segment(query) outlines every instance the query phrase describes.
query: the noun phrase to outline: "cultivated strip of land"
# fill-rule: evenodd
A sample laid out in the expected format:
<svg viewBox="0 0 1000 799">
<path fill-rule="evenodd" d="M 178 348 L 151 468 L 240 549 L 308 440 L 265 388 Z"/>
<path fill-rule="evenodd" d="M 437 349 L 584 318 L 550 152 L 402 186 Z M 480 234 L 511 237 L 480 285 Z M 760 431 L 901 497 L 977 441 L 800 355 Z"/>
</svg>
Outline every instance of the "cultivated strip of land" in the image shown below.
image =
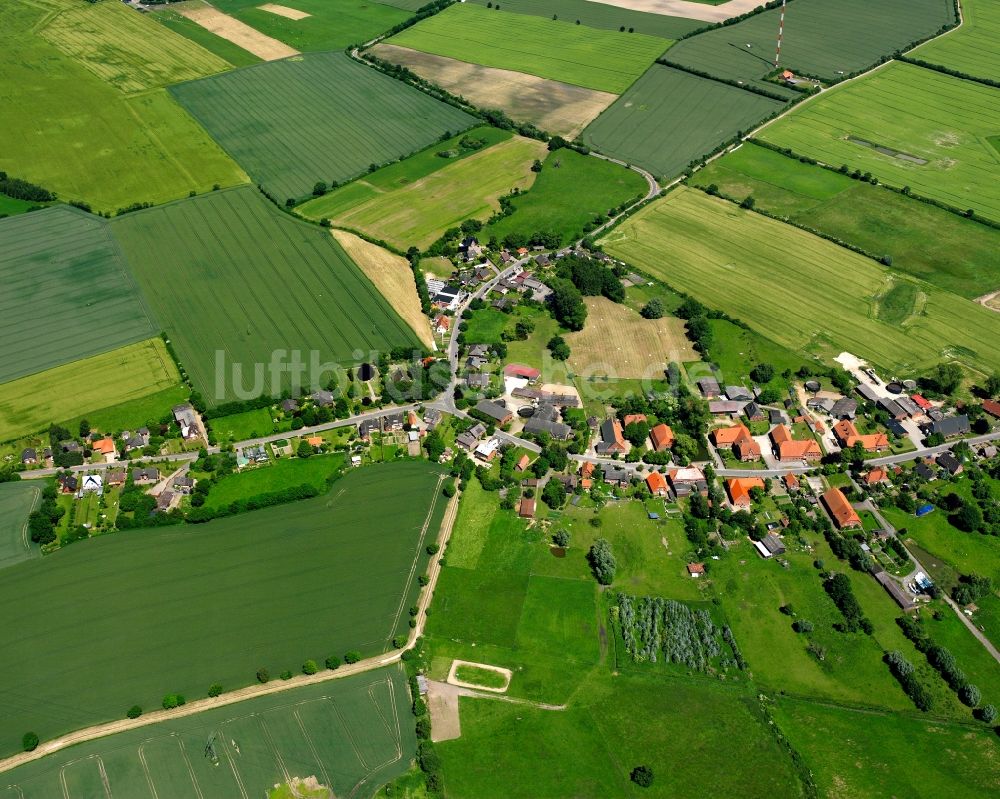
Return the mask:
<svg viewBox="0 0 1000 799">
<path fill-rule="evenodd" d="M 205 7 L 187 8 L 179 8 L 179 13 L 213 33 L 237 45 L 265 61 L 275 60 L 297 55 L 299 51 L 278 40 L 266 35 L 237 19 L 210 6 Z"/>
</svg>

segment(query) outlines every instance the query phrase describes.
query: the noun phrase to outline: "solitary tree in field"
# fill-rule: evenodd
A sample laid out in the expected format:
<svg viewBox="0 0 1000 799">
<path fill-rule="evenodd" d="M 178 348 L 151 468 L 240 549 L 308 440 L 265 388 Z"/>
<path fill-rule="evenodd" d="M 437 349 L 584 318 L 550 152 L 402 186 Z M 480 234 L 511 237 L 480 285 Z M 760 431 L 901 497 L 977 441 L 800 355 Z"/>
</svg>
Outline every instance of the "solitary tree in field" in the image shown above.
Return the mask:
<svg viewBox="0 0 1000 799">
<path fill-rule="evenodd" d="M 220 683 L 216 683 L 211 685 L 208 692 L 208 697 L 218 697 L 223 691 L 223 687 Z"/>
<path fill-rule="evenodd" d="M 647 319 L 658 319 L 663 317 L 666 311 L 662 300 L 657 297 L 653 297 L 641 310 L 641 315 Z"/>
<path fill-rule="evenodd" d="M 634 768 L 631 773 L 630 777 L 633 782 L 641 787 L 647 788 L 651 786 L 654 776 L 652 769 L 646 765 L 641 765 Z"/>
</svg>

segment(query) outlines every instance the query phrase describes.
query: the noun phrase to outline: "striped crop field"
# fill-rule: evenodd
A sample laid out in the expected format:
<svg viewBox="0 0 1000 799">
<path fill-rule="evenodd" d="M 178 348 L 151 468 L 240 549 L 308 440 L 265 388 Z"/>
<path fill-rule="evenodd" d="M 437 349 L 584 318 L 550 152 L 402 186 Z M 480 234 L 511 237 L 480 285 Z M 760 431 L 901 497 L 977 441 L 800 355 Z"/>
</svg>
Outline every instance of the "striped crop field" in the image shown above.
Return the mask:
<svg viewBox="0 0 1000 799">
<path fill-rule="evenodd" d="M 14 481 L 0 484 L 0 569 L 37 557 L 40 553 L 38 546 L 30 541 L 27 529 L 28 516 L 40 503 L 43 485 L 41 481 Z"/>
<path fill-rule="evenodd" d="M 662 65 L 654 65 L 624 94 L 585 129 L 582 136 L 585 143 L 601 152 L 641 166 L 659 176 L 670 179 L 680 173 L 690 162 L 710 153 L 723 142 L 742 130 L 747 130 L 782 108 L 782 102 Z"/>
<path fill-rule="evenodd" d="M 102 219 L 65 205 L 0 220 L 0 340 L 5 344 L 0 352 L 0 384 L 148 338 L 158 332 Z"/>
<path fill-rule="evenodd" d="M 0 385 L 0 442 L 46 429 L 50 424 L 82 416 L 89 418 L 92 412 L 135 401 L 180 385 L 180 375 L 161 338 L 157 337 L 59 366 Z M 168 410 L 170 406 L 163 404 L 160 416 Z"/>
<path fill-rule="evenodd" d="M 441 494 L 439 466 L 412 460 L 353 470 L 337 481 L 326 495 L 215 520 L 205 524 L 117 533 L 76 543 L 53 555 L 4 568 L 0 597 L 9 604 L 33 590 L 46 601 L 27 603 L 5 623 L 5 634 L 11 642 L 0 665 L 0 697 L 5 709 L 0 731 L 0 753 L 13 754 L 26 730 L 33 730 L 44 740 L 78 728 L 123 717 L 133 703 L 152 711 L 169 692 L 202 699 L 214 682 L 230 691 L 256 682 L 255 673 L 263 667 L 275 678 L 286 669 L 298 674 L 307 658 L 321 664 L 354 649 L 367 657 L 387 651 L 394 636 L 409 633 L 407 608 L 415 603 L 419 590 L 417 578 L 428 567 L 425 546 L 436 538 L 447 501 Z M 201 748 L 191 759 L 203 760 Z"/>
<path fill-rule="evenodd" d="M 1000 81 L 1000 4 L 993 0 L 962 0 L 963 25 L 958 29 L 940 38 L 927 43 L 909 54 L 915 58 L 962 72 L 977 77 Z"/>
<path fill-rule="evenodd" d="M 127 93 L 136 92 L 217 73 L 231 68 L 227 62 L 186 38 L 159 26 L 152 20 L 119 2 L 83 3 L 72 0 L 54 0 L 62 9 L 42 30 L 42 36 L 66 54 L 83 65 L 101 79 Z"/>
<path fill-rule="evenodd" d="M 579 86 L 619 94 L 629 87 L 670 44 L 670 40 L 638 33 L 631 34 L 576 25 L 569 21 L 546 19 L 528 14 L 514 14 L 470 4 L 456 4 L 387 40 L 392 44 L 486 66 L 523 72 Z"/>
<path fill-rule="evenodd" d="M 705 22 L 676 16 L 639 11 L 626 7 L 629 3 L 618 5 L 587 0 L 503 0 L 503 10 L 520 14 L 529 14 L 552 20 L 554 14 L 557 19 L 574 23 L 578 21 L 583 25 L 593 28 L 619 31 L 620 27 L 632 28 L 634 32 L 674 40 L 697 29 L 705 26 Z M 498 5 L 493 0 L 467 0 L 467 2 L 481 6 Z"/>
<path fill-rule="evenodd" d="M 739 319 L 778 344 L 829 359 L 845 349 L 895 374 L 908 375 L 951 356 L 986 373 L 1000 369 L 1000 350 L 992 342 L 1000 340 L 1000 316 L 967 299 L 884 269 L 873 261 L 794 227 L 742 209 L 693 189 L 681 188 L 643 209 L 604 239 L 605 250 L 710 306 Z M 900 324 L 890 324 L 877 319 L 879 300 L 904 280 L 916 287 L 910 312 Z"/>
<path fill-rule="evenodd" d="M 996 89 L 896 61 L 859 80 L 824 93 L 762 131 L 761 139 L 833 166 L 847 165 L 870 173 L 884 183 L 899 188 L 909 186 L 916 194 L 936 199 L 962 211 L 969 209 L 1000 222 L 1000 153 L 990 139 L 1000 133 L 1000 93 Z"/>
<path fill-rule="evenodd" d="M 391 161 L 427 147 L 447 132 L 454 133 L 470 127 L 477 121 L 468 114 L 336 52 L 298 56 L 171 87 L 170 91 L 250 175 L 281 202 L 310 195 L 316 182 L 344 182 L 368 170 L 371 165 Z"/>
<path fill-rule="evenodd" d="M 860 71 L 878 62 L 881 58 L 935 33 L 944 25 L 954 21 L 953 0 L 795 0 L 787 5 L 780 61 L 782 68 L 828 80 Z M 795 97 L 796 91 L 763 79 L 774 71 L 774 61 L 781 8 L 775 8 L 733 25 L 722 27 L 681 41 L 666 54 L 666 61 L 708 73 L 717 77 L 751 83 L 774 93 Z"/>
<path fill-rule="evenodd" d="M 253 188 L 245 187 L 206 195 L 117 218 L 110 226 L 138 280 L 139 286 L 170 337 L 191 380 L 209 404 L 236 398 L 235 379 L 226 379 L 221 387 L 216 385 L 216 357 L 219 352 L 229 364 L 242 364 L 244 391 L 255 397 L 266 392 L 277 394 L 289 384 L 254 386 L 251 376 L 256 364 L 266 371 L 275 352 L 298 350 L 307 361 L 313 350 L 322 362 L 356 363 L 394 347 L 419 346 L 417 338 L 327 231 L 289 216 L 274 207 Z M 315 377 L 325 383 L 331 375 Z"/>
</svg>

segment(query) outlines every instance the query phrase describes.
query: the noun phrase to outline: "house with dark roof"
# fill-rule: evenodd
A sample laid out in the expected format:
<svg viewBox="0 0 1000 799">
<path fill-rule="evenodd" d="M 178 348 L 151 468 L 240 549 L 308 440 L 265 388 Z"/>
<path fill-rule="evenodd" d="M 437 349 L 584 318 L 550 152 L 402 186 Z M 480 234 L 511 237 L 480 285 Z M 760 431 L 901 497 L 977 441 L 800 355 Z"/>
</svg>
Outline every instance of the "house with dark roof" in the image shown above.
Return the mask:
<svg viewBox="0 0 1000 799">
<path fill-rule="evenodd" d="M 159 480 L 159 472 L 157 468 L 153 467 L 147 467 L 145 468 L 133 468 L 131 473 L 133 483 L 138 485 L 145 484 L 154 483 Z"/>
<path fill-rule="evenodd" d="M 918 462 L 914 468 L 914 473 L 921 478 L 927 481 L 932 481 L 938 478 L 935 470 L 930 467 L 926 462 Z"/>
<path fill-rule="evenodd" d="M 784 554 L 786 549 L 781 539 L 772 533 L 768 533 L 760 542 L 768 551 L 772 556 Z"/>
<path fill-rule="evenodd" d="M 513 417 L 511 411 L 502 404 L 492 400 L 484 399 L 476 404 L 475 409 L 477 412 L 494 420 L 497 424 L 501 426 L 510 422 Z"/>
<path fill-rule="evenodd" d="M 727 386 L 725 389 L 725 395 L 728 400 L 733 401 L 741 401 L 748 402 L 753 400 L 754 398 L 751 392 L 743 386 Z"/>
<path fill-rule="evenodd" d="M 727 415 L 734 416 L 740 414 L 747 403 L 744 401 L 714 400 L 709 402 L 709 412 L 714 415 Z"/>
<path fill-rule="evenodd" d="M 763 409 L 754 402 L 749 402 L 744 409 L 744 414 L 749 422 L 763 422 L 767 418 Z"/>
<path fill-rule="evenodd" d="M 614 454 L 612 453 L 625 454 L 628 450 L 628 446 L 623 437 L 623 429 L 621 424 L 615 417 L 610 417 L 601 424 L 600 432 L 602 440 L 596 444 L 595 451 L 601 454 Z"/>
<path fill-rule="evenodd" d="M 286 413 L 292 413 L 298 410 L 299 405 L 297 400 L 291 398 L 287 398 L 282 400 L 279 406 L 282 411 Z"/>
<path fill-rule="evenodd" d="M 873 388 L 866 383 L 859 383 L 854 389 L 866 400 L 873 403 L 878 403 L 880 398 Z"/>
<path fill-rule="evenodd" d="M 953 476 L 961 473 L 964 469 L 962 463 L 950 452 L 945 452 L 938 455 L 936 459 L 936 464 L 947 472 Z"/>
<path fill-rule="evenodd" d="M 360 438 L 365 441 L 369 441 L 373 432 L 380 432 L 380 424 L 378 419 L 373 418 L 369 418 L 361 421 L 358 426 L 358 433 Z"/>
<path fill-rule="evenodd" d="M 386 432 L 397 432 L 402 430 L 405 424 L 405 420 L 403 412 L 398 412 L 386 415 L 382 417 L 382 430 Z"/>
<path fill-rule="evenodd" d="M 721 387 L 717 379 L 710 377 L 702 378 L 696 381 L 699 390 L 706 399 L 713 399 L 719 397 L 721 393 Z"/>
<path fill-rule="evenodd" d="M 75 493 L 79 486 L 78 478 L 72 474 L 64 474 L 59 476 L 58 480 L 62 493 Z"/>
<path fill-rule="evenodd" d="M 486 434 L 486 426 L 481 422 L 477 422 L 474 426 L 456 437 L 456 443 L 468 451 L 473 450 L 482 436 Z"/>
<path fill-rule="evenodd" d="M 572 437 L 572 428 L 568 425 L 561 422 L 548 420 L 543 418 L 530 417 L 526 422 L 523 429 L 523 433 L 536 435 L 540 433 L 546 433 L 552 437 L 561 440 L 566 440 Z"/>
<path fill-rule="evenodd" d="M 618 486 L 627 486 L 630 480 L 628 470 L 618 467 L 607 466 L 603 468 L 603 478 L 606 483 Z"/>
<path fill-rule="evenodd" d="M 671 488 L 677 497 L 687 496 L 693 493 L 707 494 L 707 481 L 702 471 L 698 467 L 690 466 L 671 470 L 667 475 Z"/>
<path fill-rule="evenodd" d="M 852 420 L 856 417 L 858 404 L 855 399 L 847 397 L 842 397 L 836 400 L 830 411 L 830 415 L 837 419 L 847 419 Z"/>
<path fill-rule="evenodd" d="M 481 389 L 488 388 L 490 384 L 490 377 L 488 373 L 471 373 L 466 378 L 466 384 L 471 388 L 477 388 Z"/>
<path fill-rule="evenodd" d="M 959 415 L 958 416 L 946 417 L 932 423 L 929 428 L 929 432 L 931 435 L 939 433 L 946 439 L 952 438 L 967 434 L 971 431 L 968 415 Z"/>
<path fill-rule="evenodd" d="M 31 448 L 25 448 L 21 455 L 21 463 L 25 465 L 32 465 L 37 463 L 37 453 L 35 449 Z"/>
<path fill-rule="evenodd" d="M 888 398 L 881 398 L 877 401 L 877 405 L 887 413 L 889 417 L 901 421 L 905 420 L 909 415 L 907 412 L 896 400 Z"/>
</svg>

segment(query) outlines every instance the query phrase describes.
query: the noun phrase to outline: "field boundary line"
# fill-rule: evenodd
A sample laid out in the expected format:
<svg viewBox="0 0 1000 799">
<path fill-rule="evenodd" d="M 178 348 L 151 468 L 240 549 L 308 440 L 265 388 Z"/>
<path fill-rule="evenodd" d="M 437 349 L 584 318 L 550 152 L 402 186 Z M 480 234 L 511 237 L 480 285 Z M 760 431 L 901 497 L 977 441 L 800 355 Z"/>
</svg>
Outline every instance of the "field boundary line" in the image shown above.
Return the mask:
<svg viewBox="0 0 1000 799">
<path fill-rule="evenodd" d="M 297 724 L 300 729 L 312 755 L 319 765 L 323 775 L 324 781 L 323 785 L 333 785 L 327 770 L 326 764 L 319 755 L 314 742 L 299 713 L 298 707 L 295 707 L 292 712 Z"/>
<path fill-rule="evenodd" d="M 177 741 L 180 750 L 194 788 L 199 799 L 204 799 L 200 786 L 187 753 L 183 739 L 178 736 Z"/>
<path fill-rule="evenodd" d="M 159 799 L 158 793 L 156 790 L 155 785 L 146 760 L 144 751 L 145 747 L 148 742 L 144 741 L 138 748 L 138 756 L 151 793 L 154 799 Z"/>
<path fill-rule="evenodd" d="M 238 769 L 235 760 L 231 751 L 225 735 L 222 734 L 221 725 L 217 735 L 221 739 L 222 747 L 225 753 L 226 757 L 238 786 L 244 799 L 249 799 L 246 788 Z"/>
</svg>

